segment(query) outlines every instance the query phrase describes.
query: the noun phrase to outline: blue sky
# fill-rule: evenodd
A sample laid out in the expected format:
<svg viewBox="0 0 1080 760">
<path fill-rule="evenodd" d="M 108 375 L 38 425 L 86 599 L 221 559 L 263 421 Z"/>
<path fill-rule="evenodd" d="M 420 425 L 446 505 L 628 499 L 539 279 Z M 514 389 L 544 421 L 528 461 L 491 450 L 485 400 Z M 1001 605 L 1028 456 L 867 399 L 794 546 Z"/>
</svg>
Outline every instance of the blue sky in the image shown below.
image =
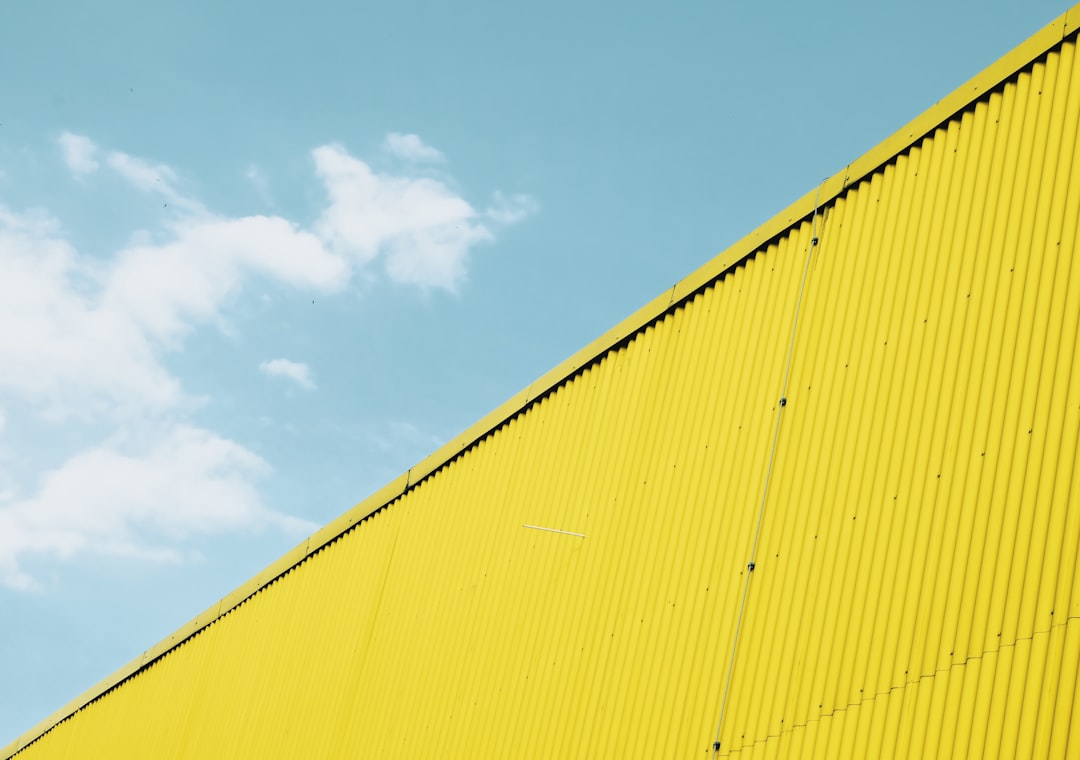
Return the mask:
<svg viewBox="0 0 1080 760">
<path fill-rule="evenodd" d="M 466 3 L 70 2 L 14 0 L 0 10 L 0 652 L 0 746 L 158 641 L 550 368 L 916 116 L 1067 9 L 1059 2 L 757 3 Z"/>
</svg>

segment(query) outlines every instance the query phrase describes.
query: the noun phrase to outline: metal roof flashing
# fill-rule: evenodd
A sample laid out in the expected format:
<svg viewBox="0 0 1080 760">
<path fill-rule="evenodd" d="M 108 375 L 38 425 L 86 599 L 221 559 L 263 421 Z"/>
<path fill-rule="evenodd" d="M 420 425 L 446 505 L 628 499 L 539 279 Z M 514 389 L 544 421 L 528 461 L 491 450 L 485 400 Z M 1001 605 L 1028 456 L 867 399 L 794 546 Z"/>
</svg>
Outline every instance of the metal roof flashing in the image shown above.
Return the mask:
<svg viewBox="0 0 1080 760">
<path fill-rule="evenodd" d="M 523 389 L 438 450 L 322 528 L 230 594 L 2 748 L 0 758 L 9 758 L 224 616 L 296 566 L 376 514 L 392 506 L 396 500 L 478 442 L 579 373 L 688 300 L 761 251 L 772 242 L 811 217 L 817 209 L 824 210 L 851 188 L 887 165 L 919 141 L 1070 38 L 1075 37 L 1080 26 L 1080 2 L 1038 32 L 855 161 L 742 238 L 675 285 Z"/>
</svg>

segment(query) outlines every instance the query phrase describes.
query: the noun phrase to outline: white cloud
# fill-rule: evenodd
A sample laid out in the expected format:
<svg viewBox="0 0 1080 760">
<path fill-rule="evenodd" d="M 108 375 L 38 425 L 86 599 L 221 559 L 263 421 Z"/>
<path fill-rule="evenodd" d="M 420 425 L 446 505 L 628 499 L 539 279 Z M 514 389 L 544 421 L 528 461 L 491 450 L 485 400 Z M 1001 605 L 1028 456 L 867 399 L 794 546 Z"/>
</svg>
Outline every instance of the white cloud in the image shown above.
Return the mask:
<svg viewBox="0 0 1080 760">
<path fill-rule="evenodd" d="M 197 402 L 186 393 L 182 379 L 168 369 L 167 356 L 181 349 L 204 325 L 223 325 L 232 305 L 253 294 L 252 281 L 268 281 L 286 289 L 331 293 L 344 289 L 355 275 L 373 276 L 363 268 L 377 262 L 392 280 L 425 288 L 455 289 L 466 277 L 466 258 L 473 245 L 493 239 L 490 228 L 518 222 L 528 211 L 525 196 L 497 197 L 492 208 L 479 213 L 445 182 L 407 174 L 379 175 L 340 146 L 326 145 L 314 150 L 315 167 L 329 194 L 329 203 L 311 230 L 280 216 L 222 217 L 178 190 L 178 173 L 171 167 L 96 146 L 89 138 L 65 132 L 58 141 L 66 163 L 77 179 L 102 170 L 114 173 L 137 191 L 155 195 L 178 213 L 164 215 L 160 228 L 132 231 L 130 244 L 107 255 L 88 256 L 63 235 L 60 224 L 45 211 L 12 212 L 0 203 L 0 409 L 19 409 L 17 427 L 39 439 L 58 441 L 49 461 L 34 461 L 26 454 L 0 459 L 0 586 L 31 589 L 36 581 L 26 569 L 30 558 L 61 561 L 99 553 L 156 562 L 186 559 L 185 547 L 200 536 L 265 527 L 294 532 L 315 527 L 267 508 L 259 495 L 258 482 L 270 466 L 244 446 L 189 421 Z M 301 363 L 275 358 L 259 368 L 313 389 L 311 371 Z M 431 160 L 436 153 L 412 135 L 387 138 L 396 151 Z"/>
<path fill-rule="evenodd" d="M 349 267 L 343 259 L 327 251 L 316 236 L 279 217 L 252 216 L 233 219 L 207 217 L 176 225 L 176 239 L 165 244 L 137 246 L 120 252 L 109 275 L 103 298 L 103 305 L 131 316 L 148 335 L 167 340 L 181 336 L 195 324 L 214 319 L 227 298 L 236 294 L 250 275 L 260 274 L 297 288 L 326 292 L 342 288 L 349 278 Z"/>
<path fill-rule="evenodd" d="M 315 529 L 313 524 L 266 509 L 253 482 L 269 470 L 265 462 L 240 445 L 208 431 L 185 425 L 175 425 L 137 455 L 109 443 L 80 453 L 42 477 L 38 493 L 28 499 L 0 506 L 0 584 L 15 588 L 33 588 L 33 580 L 20 567 L 27 556 L 70 560 L 82 555 L 104 555 L 155 561 L 175 561 L 183 558 L 182 544 L 195 537 L 271 526 L 297 536 Z"/>
<path fill-rule="evenodd" d="M 122 152 L 109 152 L 106 161 L 109 167 L 135 187 L 146 192 L 164 192 L 173 193 L 172 186 L 177 177 L 175 172 L 171 167 L 161 164 L 152 164 L 141 159 Z"/>
<path fill-rule="evenodd" d="M 351 156 L 340 146 L 329 145 L 318 148 L 313 153 L 317 171 L 327 188 L 331 203 L 317 223 L 316 229 L 335 249 L 348 254 L 363 264 L 385 253 L 387 274 L 395 281 L 427 288 L 438 287 L 454 291 L 464 279 L 468 251 L 476 243 L 493 240 L 493 234 L 477 220 L 477 214 L 470 204 L 439 181 L 424 177 L 403 177 L 377 174 L 364 162 Z"/>
<path fill-rule="evenodd" d="M 205 209 L 200 203 L 179 193 L 174 186 L 178 178 L 174 169 L 164 164 L 154 164 L 121 151 L 109 151 L 104 156 L 105 165 L 127 183 L 141 192 L 160 195 L 166 206 L 171 204 L 174 210 L 195 213 L 204 213 Z M 65 164 L 77 178 L 96 172 L 100 167 L 97 157 L 101 152 L 98 146 L 86 136 L 63 132 L 58 139 Z"/>
<path fill-rule="evenodd" d="M 138 431 L 139 446 L 98 445 L 75 455 L 43 477 L 36 494 L 18 500 L 12 488 L 0 495 L 0 585 L 31 589 L 34 579 L 25 571 L 23 557 L 34 556 L 62 560 L 95 553 L 152 561 L 180 557 L 175 546 L 187 535 L 251 529 L 266 525 L 289 531 L 313 527 L 265 508 L 254 483 L 267 465 L 237 443 L 182 422 L 192 405 L 179 379 L 166 369 L 162 357 L 197 325 L 217 318 L 228 297 L 237 294 L 252 275 L 261 275 L 294 287 L 323 291 L 342 286 L 349 275 L 345 261 L 327 252 L 319 239 L 281 218 L 194 218 L 174 226 L 174 239 L 158 246 L 143 245 L 121 251 L 108 263 L 95 262 L 59 236 L 58 225 L 43 213 L 15 214 L 0 206 L 0 326 L 0 405 L 15 403 L 49 421 L 64 420 L 68 436 L 78 429 L 95 438 L 93 431 L 118 425 Z M 6 482 L 5 463 L 0 461 L 0 482 Z M 24 472 L 28 462 L 6 463 Z"/>
<path fill-rule="evenodd" d="M 44 218 L 20 217 L 0 208 L 0 325 L 0 367 L 0 392 L 40 409 L 49 417 L 90 416 L 125 406 L 139 414 L 172 406 L 180 400 L 180 384 L 161 367 L 145 332 L 129 314 L 101 307 L 99 295 L 102 272 L 80 256 L 71 245 L 57 236 Z"/>
<path fill-rule="evenodd" d="M 207 211 L 201 203 L 180 193 L 174 186 L 178 178 L 175 170 L 165 164 L 153 164 L 141 159 L 119 151 L 111 151 L 106 158 L 106 165 L 134 188 L 144 193 L 158 195 L 164 202 L 164 207 L 171 207 L 173 211 L 203 216 Z"/>
<path fill-rule="evenodd" d="M 446 442 L 444 438 L 421 428 L 415 424 L 407 421 L 396 420 L 386 423 L 371 439 L 379 449 L 388 450 L 401 447 L 406 447 L 417 451 L 421 456 L 435 451 Z"/>
<path fill-rule="evenodd" d="M 258 368 L 267 375 L 284 377 L 307 389 L 312 390 L 316 387 L 311 377 L 310 369 L 306 364 L 292 361 L 284 358 L 280 358 L 262 362 Z"/>
<path fill-rule="evenodd" d="M 485 216 L 500 225 L 507 226 L 517 223 L 538 212 L 540 206 L 534 198 L 526 194 L 505 195 L 499 191 L 495 191 L 493 198 L 493 205 L 485 210 Z"/>
<path fill-rule="evenodd" d="M 182 400 L 181 384 L 161 365 L 160 354 L 200 324 L 216 320 L 229 297 L 238 294 L 252 274 L 262 275 L 296 288 L 326 292 L 344 287 L 350 272 L 345 260 L 327 252 L 318 238 L 277 217 L 203 218 L 178 225 L 175 240 L 157 246 L 143 245 L 120 251 L 110 265 L 91 264 L 57 234 L 47 220 L 22 218 L 0 208 L 0 323 L 11 327 L 0 331 L 0 392 L 7 391 L 44 410 L 53 419 L 127 410 L 136 415 L 172 407 Z"/>
<path fill-rule="evenodd" d="M 63 154 L 63 158 L 70 171 L 77 176 L 93 173 L 100 167 L 96 159 L 97 147 L 91 140 L 84 136 L 64 132 L 58 140 Z"/>
<path fill-rule="evenodd" d="M 411 134 L 389 133 L 384 140 L 382 146 L 383 150 L 401 159 L 411 162 L 436 162 L 441 161 L 445 158 L 442 153 L 436 149 L 423 143 L 417 135 Z"/>
<path fill-rule="evenodd" d="M 248 166 L 245 172 L 245 176 L 255 189 L 260 199 L 266 204 L 270 206 L 274 205 L 268 180 L 260 168 L 253 164 Z"/>
</svg>

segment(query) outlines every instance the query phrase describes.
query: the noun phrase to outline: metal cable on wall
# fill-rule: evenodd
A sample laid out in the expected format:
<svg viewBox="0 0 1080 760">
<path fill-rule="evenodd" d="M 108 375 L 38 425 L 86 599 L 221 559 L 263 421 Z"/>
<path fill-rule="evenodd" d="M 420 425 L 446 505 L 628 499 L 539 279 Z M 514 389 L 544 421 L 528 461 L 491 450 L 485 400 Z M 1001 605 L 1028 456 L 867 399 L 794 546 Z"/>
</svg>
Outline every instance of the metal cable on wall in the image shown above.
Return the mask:
<svg viewBox="0 0 1080 760">
<path fill-rule="evenodd" d="M 811 241 L 808 247 L 802 277 L 800 282 L 790 336 L 775 424 L 769 454 L 764 484 L 742 592 L 737 615 L 733 640 L 712 751 L 714 757 L 721 749 L 720 738 L 734 671 L 740 634 L 752 576 L 756 566 L 756 556 L 776 455 L 783 414 L 787 404 L 787 392 L 800 314 L 814 250 L 819 244 L 818 220 L 820 209 L 819 203 L 821 186 L 829 178 L 825 177 L 818 188 L 811 223 Z"/>
</svg>

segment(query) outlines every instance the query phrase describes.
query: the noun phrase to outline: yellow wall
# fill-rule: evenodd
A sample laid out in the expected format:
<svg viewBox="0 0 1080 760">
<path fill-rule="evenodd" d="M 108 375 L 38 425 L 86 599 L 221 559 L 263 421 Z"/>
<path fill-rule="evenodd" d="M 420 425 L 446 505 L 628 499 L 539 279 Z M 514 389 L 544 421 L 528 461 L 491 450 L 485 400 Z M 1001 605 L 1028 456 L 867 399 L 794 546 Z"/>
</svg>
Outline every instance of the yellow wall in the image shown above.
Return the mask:
<svg viewBox="0 0 1080 760">
<path fill-rule="evenodd" d="M 727 252 L 689 284 L 690 295 L 669 308 L 663 299 L 612 348 L 582 353 L 548 393 L 514 409 L 456 456 L 450 450 L 374 516 L 370 501 L 302 555 L 193 626 L 101 697 L 76 706 L 6 750 L 24 760 L 78 756 L 119 758 L 224 757 L 885 757 L 1080 756 L 1080 709 L 1074 709 L 1080 656 L 1080 477 L 1075 478 L 1080 420 L 1080 372 L 1075 372 L 1080 311 L 1080 150 L 1080 59 L 1075 52 L 1076 10 L 920 121 L 921 132 L 898 136 L 822 190 L 818 215 L 807 199 L 759 245 Z"/>
</svg>

